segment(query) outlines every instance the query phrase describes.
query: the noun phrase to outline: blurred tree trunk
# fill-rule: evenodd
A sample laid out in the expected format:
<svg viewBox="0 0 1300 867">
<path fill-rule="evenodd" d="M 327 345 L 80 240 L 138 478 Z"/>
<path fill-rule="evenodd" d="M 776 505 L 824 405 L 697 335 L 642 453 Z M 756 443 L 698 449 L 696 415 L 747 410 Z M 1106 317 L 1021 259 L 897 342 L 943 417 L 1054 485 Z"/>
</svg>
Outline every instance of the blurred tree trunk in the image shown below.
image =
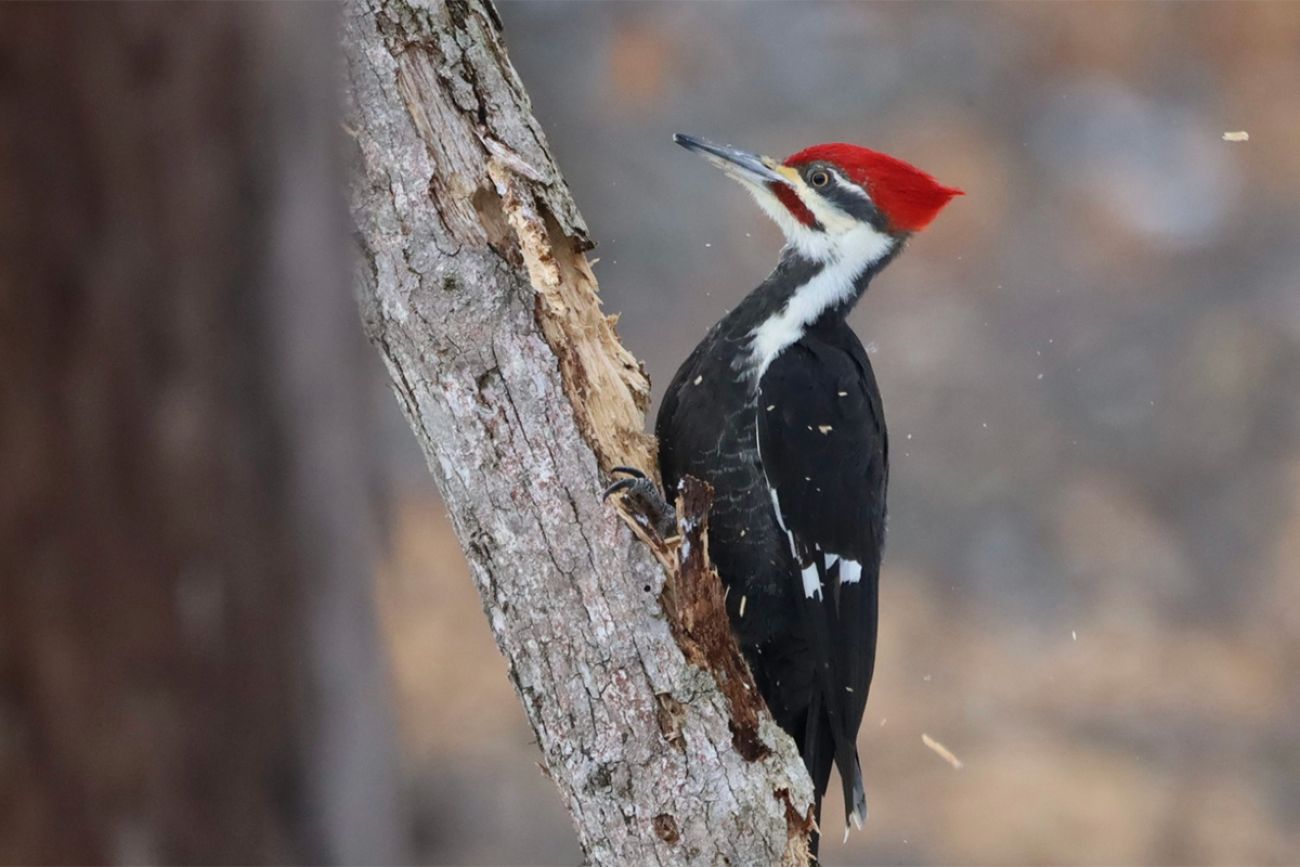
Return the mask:
<svg viewBox="0 0 1300 867">
<path fill-rule="evenodd" d="M 364 253 L 359 279 L 364 319 L 448 505 L 492 628 L 553 778 L 571 811 L 583 849 L 594 864 L 768 864 L 805 861 L 811 788 L 792 742 L 770 720 L 730 637 L 717 580 L 702 561 L 686 557 L 680 576 L 671 547 L 656 549 L 669 573 L 599 499 L 602 471 L 619 462 L 654 469 L 652 443 L 641 432 L 650 385 L 599 309 L 584 227 L 501 42 L 500 23 L 487 0 L 425 4 L 359 0 L 346 7 L 344 39 L 351 84 L 350 128 L 363 167 L 352 195 Z"/>
<path fill-rule="evenodd" d="M 334 11 L 326 7 L 5 5 L 0 18 L 0 863 L 281 863 L 298 861 L 389 862 L 402 858 L 388 704 L 371 601 L 373 443 L 365 422 L 365 358 L 351 293 L 338 143 Z"/>
</svg>

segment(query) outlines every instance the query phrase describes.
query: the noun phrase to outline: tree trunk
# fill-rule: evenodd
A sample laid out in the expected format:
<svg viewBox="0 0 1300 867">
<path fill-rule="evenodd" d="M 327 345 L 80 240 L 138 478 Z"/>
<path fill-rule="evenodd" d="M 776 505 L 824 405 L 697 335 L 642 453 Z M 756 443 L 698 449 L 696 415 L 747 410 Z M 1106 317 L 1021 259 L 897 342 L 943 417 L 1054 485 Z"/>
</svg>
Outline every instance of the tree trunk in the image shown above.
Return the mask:
<svg viewBox="0 0 1300 867">
<path fill-rule="evenodd" d="M 374 537 L 364 355 L 350 291 L 334 65 L 335 15 L 330 9 L 275 6 L 8 6 L 0 10 L 0 556 L 0 863 L 184 863 L 389 862 L 403 857 L 389 711 L 370 595 Z"/>
<path fill-rule="evenodd" d="M 770 721 L 729 633 L 716 577 L 703 559 L 703 529 L 694 521 L 679 552 L 672 544 L 641 544 L 600 496 L 602 472 L 619 463 L 653 469 L 652 441 L 641 432 L 649 385 L 639 364 L 620 345 L 597 300 L 595 280 L 586 260 L 588 235 L 502 45 L 500 21 L 486 0 L 451 0 L 428 8 L 414 3 L 359 0 L 346 8 L 344 37 L 351 85 L 350 126 L 362 166 L 352 195 L 363 251 L 359 280 L 363 318 L 449 507 L 491 625 L 553 778 L 571 811 L 583 849 L 594 864 L 764 864 L 805 861 L 811 787 L 792 742 Z M 708 491 L 695 491 L 685 512 L 698 518 Z"/>
</svg>

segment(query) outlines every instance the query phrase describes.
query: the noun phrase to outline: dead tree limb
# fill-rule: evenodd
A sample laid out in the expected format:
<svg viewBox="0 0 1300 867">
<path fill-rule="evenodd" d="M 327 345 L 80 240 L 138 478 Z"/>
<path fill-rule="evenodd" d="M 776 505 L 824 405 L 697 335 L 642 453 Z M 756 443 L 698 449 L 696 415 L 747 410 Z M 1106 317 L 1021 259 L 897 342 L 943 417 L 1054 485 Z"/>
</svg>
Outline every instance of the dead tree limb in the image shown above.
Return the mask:
<svg viewBox="0 0 1300 867">
<path fill-rule="evenodd" d="M 352 194 L 362 250 L 359 283 L 363 317 L 449 508 L 491 625 L 553 778 L 572 814 L 583 849 L 594 864 L 803 864 L 812 791 L 792 742 L 770 721 L 727 630 L 718 581 L 701 553 L 705 529 L 697 519 L 685 526 L 691 552 L 679 574 L 675 547 L 643 545 L 599 498 L 603 472 L 618 463 L 654 468 L 652 441 L 641 432 L 650 386 L 639 364 L 619 343 L 611 320 L 602 314 L 585 251 L 593 246 L 502 45 L 500 20 L 486 0 L 455 0 L 429 8 L 402 1 L 358 0 L 344 14 L 350 85 L 349 127 L 362 164 Z M 707 504 L 707 491 L 696 490 L 684 506 L 695 518 Z"/>
</svg>

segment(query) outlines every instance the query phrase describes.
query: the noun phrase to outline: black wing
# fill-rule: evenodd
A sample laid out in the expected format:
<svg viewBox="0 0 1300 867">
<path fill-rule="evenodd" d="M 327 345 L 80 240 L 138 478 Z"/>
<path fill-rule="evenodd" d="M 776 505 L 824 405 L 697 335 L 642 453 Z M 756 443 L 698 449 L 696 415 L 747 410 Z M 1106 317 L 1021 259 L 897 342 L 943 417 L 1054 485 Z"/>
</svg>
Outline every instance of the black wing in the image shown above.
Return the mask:
<svg viewBox="0 0 1300 867">
<path fill-rule="evenodd" d="M 780 522 L 788 536 L 798 571 L 788 577 L 798 587 L 807 639 L 818 662 L 821 702 L 813 701 L 811 713 L 825 713 L 825 721 L 809 719 L 807 752 L 831 749 L 845 786 L 846 807 L 852 819 L 859 820 L 866 814 L 854 744 L 865 708 L 875 657 L 879 569 L 884 530 L 887 475 L 887 439 L 878 390 L 866 355 L 852 330 L 844 327 L 829 335 L 807 336 L 779 354 L 759 381 L 758 430 L 761 460 Z M 831 755 L 805 757 L 811 767 L 823 767 L 828 775 Z M 824 730 L 833 743 L 817 746 L 817 730 Z"/>
</svg>

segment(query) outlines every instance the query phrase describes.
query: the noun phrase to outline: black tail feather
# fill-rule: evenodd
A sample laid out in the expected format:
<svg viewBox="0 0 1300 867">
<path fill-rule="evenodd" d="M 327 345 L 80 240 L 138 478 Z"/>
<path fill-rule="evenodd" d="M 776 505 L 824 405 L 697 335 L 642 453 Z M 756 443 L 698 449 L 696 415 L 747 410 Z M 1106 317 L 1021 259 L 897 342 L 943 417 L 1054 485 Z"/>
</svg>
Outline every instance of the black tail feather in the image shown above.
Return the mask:
<svg viewBox="0 0 1300 867">
<path fill-rule="evenodd" d="M 837 766 L 843 788 L 846 816 L 846 835 L 849 825 L 860 830 L 866 821 L 867 807 L 861 769 L 856 749 L 850 743 L 848 753 L 851 758 L 845 759 L 842 752 L 837 755 Z"/>
</svg>

